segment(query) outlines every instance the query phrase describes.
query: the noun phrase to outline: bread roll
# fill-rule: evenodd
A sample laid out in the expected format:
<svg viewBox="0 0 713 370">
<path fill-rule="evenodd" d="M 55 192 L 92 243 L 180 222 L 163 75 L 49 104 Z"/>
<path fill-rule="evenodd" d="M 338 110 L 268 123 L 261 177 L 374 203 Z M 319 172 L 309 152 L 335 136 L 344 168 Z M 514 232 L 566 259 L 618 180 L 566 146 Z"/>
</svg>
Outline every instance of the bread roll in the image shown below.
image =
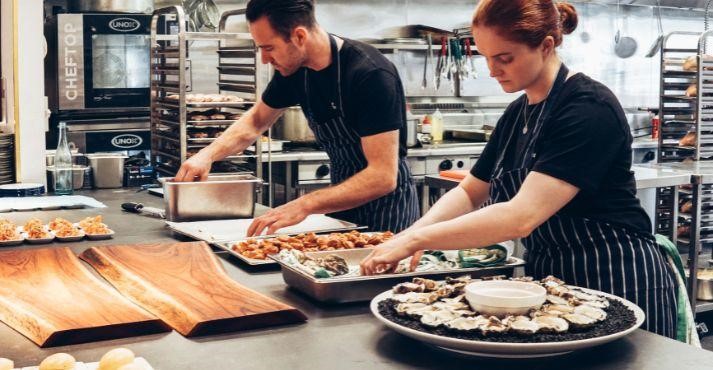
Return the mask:
<svg viewBox="0 0 713 370">
<path fill-rule="evenodd" d="M 684 71 L 697 71 L 697 58 L 696 56 L 692 56 L 687 58 L 684 62 L 682 67 Z"/>
<path fill-rule="evenodd" d="M 0 370 L 13 370 L 14 368 L 14 363 L 12 360 L 5 358 L 0 358 Z"/>
<path fill-rule="evenodd" d="M 686 96 L 691 97 L 696 97 L 697 95 L 697 85 L 695 84 L 691 84 L 687 89 L 685 93 Z"/>
<path fill-rule="evenodd" d="M 74 370 L 76 362 L 73 356 L 66 353 L 56 353 L 45 358 L 40 364 L 38 370 Z"/>
<path fill-rule="evenodd" d="M 693 206 L 691 201 L 687 201 L 681 206 L 680 211 L 682 213 L 690 213 L 690 210 L 691 212 Z"/>
<path fill-rule="evenodd" d="M 99 363 L 98 370 L 116 370 L 123 367 L 125 365 L 130 364 L 134 362 L 135 357 L 134 353 L 130 350 L 125 348 L 117 348 L 111 350 L 104 355 L 101 359 Z"/>
<path fill-rule="evenodd" d="M 679 145 L 682 146 L 695 146 L 697 137 L 695 132 L 688 132 L 681 140 L 680 138 Z"/>
</svg>

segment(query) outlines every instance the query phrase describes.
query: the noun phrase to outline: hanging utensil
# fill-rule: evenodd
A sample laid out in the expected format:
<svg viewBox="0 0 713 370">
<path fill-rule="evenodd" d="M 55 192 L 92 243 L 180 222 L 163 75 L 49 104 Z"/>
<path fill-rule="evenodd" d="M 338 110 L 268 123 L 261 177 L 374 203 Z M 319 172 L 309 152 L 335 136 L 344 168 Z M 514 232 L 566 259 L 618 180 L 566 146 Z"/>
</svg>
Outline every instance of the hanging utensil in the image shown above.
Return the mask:
<svg viewBox="0 0 713 370">
<path fill-rule="evenodd" d="M 441 38 L 441 49 L 439 54 L 435 71 L 434 75 L 435 79 L 435 86 L 437 90 L 440 88 L 441 78 L 442 80 L 445 61 L 447 54 L 446 43 L 446 39 L 443 35 Z"/>
<path fill-rule="evenodd" d="M 473 57 L 472 47 L 470 42 L 470 38 L 466 38 L 465 41 L 467 59 L 469 66 L 469 76 L 471 79 L 475 79 L 479 78 L 477 70 L 475 66 L 474 55 Z"/>
<path fill-rule="evenodd" d="M 426 89 L 427 87 L 427 74 L 429 62 L 429 56 L 431 52 L 431 38 L 430 34 L 427 34 L 427 42 L 428 46 L 427 50 L 425 54 L 424 63 L 423 76 L 422 78 L 421 89 Z"/>
<path fill-rule="evenodd" d="M 218 26 L 220 15 L 218 8 L 213 0 L 204 0 L 204 4 L 203 9 L 205 13 L 205 19 L 204 17 L 206 27 L 214 31 Z"/>
<path fill-rule="evenodd" d="M 443 73 L 444 73 L 448 81 L 452 81 L 452 77 L 453 57 L 453 53 L 451 41 L 449 38 L 447 41 L 447 54 L 446 58 L 447 62 Z"/>
<path fill-rule="evenodd" d="M 621 58 L 628 58 L 634 55 L 637 49 L 637 44 L 636 40 L 630 37 L 626 36 L 621 36 L 621 29 L 623 25 L 623 19 L 619 17 L 620 1 L 621 0 L 617 0 L 617 20 L 619 23 L 617 31 L 615 35 L 615 41 L 614 50 L 616 55 Z"/>
<path fill-rule="evenodd" d="M 661 7 L 660 0 L 657 0 L 657 4 L 656 9 L 657 17 L 658 36 L 650 48 L 646 55 L 647 58 L 650 58 L 657 54 L 661 48 L 663 43 L 664 35 L 662 24 L 661 13 Z"/>
</svg>

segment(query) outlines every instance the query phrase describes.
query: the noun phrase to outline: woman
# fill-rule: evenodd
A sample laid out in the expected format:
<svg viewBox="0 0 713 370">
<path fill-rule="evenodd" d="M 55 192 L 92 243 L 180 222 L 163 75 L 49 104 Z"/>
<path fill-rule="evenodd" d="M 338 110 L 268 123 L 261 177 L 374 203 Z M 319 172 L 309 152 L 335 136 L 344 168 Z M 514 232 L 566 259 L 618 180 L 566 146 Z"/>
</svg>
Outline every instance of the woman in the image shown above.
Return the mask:
<svg viewBox="0 0 713 370">
<path fill-rule="evenodd" d="M 397 262 L 413 254 L 412 269 L 425 249 L 460 249 L 486 246 L 521 237 L 527 252 L 526 274 L 538 278 L 553 275 L 569 283 L 614 294 L 636 303 L 645 311 L 647 320 L 644 326 L 647 330 L 675 338 L 676 316 L 675 279 L 651 233 L 650 221 L 635 196 L 635 181 L 631 169 L 631 134 L 622 108 L 611 90 L 583 74 L 570 72 L 561 62 L 555 50 L 561 43 L 563 34 L 572 33 L 577 24 L 577 15 L 573 5 L 545 0 L 482 0 L 473 18 L 472 29 L 479 51 L 486 59 L 492 75 L 508 93 L 524 90 L 525 94 L 509 105 L 470 175 L 438 201 L 424 217 L 390 241 L 379 246 L 361 264 L 363 273 L 372 274 L 394 266 Z"/>
</svg>

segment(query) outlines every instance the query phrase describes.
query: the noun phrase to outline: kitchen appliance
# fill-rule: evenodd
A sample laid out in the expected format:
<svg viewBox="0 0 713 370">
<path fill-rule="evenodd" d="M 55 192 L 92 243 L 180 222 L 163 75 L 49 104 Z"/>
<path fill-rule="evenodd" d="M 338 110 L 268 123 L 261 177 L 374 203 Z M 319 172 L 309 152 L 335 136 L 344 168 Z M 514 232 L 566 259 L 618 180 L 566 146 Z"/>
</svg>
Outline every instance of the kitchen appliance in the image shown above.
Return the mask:
<svg viewBox="0 0 713 370">
<path fill-rule="evenodd" d="M 49 55 L 48 68 L 48 84 L 55 84 L 47 89 L 50 100 L 50 106 L 53 112 L 81 111 L 101 112 L 141 108 L 147 112 L 149 107 L 150 69 L 149 59 L 150 41 L 149 27 L 151 16 L 142 14 L 92 14 L 58 14 L 48 25 L 47 33 L 58 35 L 49 47 L 54 52 Z"/>
<path fill-rule="evenodd" d="M 68 6 L 70 11 L 79 13 L 94 12 L 132 13 L 144 13 L 149 14 L 153 12 L 154 8 L 154 0 L 72 0 L 68 0 Z"/>
<path fill-rule="evenodd" d="M 296 143 L 315 143 L 316 141 L 314 134 L 310 128 L 307 120 L 302 110 L 299 106 L 294 106 L 286 109 L 280 120 L 273 126 L 272 131 L 275 138 L 290 141 Z"/>
<path fill-rule="evenodd" d="M 194 182 L 175 182 L 169 179 L 162 179 L 164 192 L 164 201 L 167 221 L 185 221 L 215 219 L 246 218 L 253 216 L 258 192 L 262 184 L 261 180 L 249 174 L 233 174 L 229 175 L 210 175 L 206 181 Z"/>
<path fill-rule="evenodd" d="M 119 153 L 96 153 L 87 155 L 92 170 L 94 187 L 99 188 L 118 188 L 122 187 L 124 174 L 124 162 L 127 156 Z"/>
</svg>

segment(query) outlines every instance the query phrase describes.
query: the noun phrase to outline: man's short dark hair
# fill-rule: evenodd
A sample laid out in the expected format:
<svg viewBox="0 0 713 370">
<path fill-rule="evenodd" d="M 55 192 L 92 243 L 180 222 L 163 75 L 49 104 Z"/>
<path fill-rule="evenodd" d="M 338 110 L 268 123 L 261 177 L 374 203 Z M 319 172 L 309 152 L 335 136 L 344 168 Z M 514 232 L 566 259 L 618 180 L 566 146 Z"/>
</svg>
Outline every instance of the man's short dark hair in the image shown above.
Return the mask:
<svg viewBox="0 0 713 370">
<path fill-rule="evenodd" d="M 251 0 L 247 3 L 246 14 L 247 21 L 252 23 L 265 16 L 274 30 L 286 40 L 289 40 L 291 33 L 295 27 L 301 26 L 312 29 L 316 23 L 314 12 L 314 0 Z"/>
</svg>

